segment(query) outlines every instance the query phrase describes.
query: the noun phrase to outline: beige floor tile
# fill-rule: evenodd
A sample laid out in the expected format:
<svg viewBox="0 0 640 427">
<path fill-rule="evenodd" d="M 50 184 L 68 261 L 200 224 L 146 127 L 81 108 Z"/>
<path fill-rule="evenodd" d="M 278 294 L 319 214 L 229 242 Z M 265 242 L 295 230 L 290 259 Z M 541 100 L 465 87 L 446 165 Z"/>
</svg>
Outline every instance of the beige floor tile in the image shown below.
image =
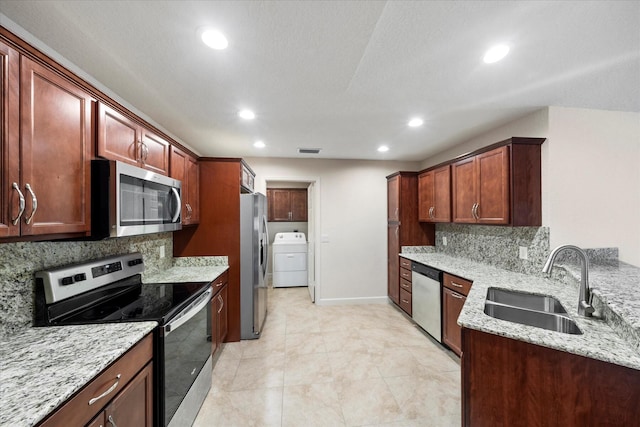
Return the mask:
<svg viewBox="0 0 640 427">
<path fill-rule="evenodd" d="M 274 427 L 282 425 L 282 401 L 283 391 L 281 387 L 273 388 L 217 393 L 210 393 L 204 403 L 194 423 L 194 427 Z"/>
<path fill-rule="evenodd" d="M 287 356 L 317 353 L 326 353 L 325 343 L 322 334 L 318 333 L 300 333 L 296 334 L 287 334 L 285 340 L 285 352 Z"/>
<path fill-rule="evenodd" d="M 307 426 L 311 427 L 315 426 L 320 427 L 337 427 L 345 425 L 340 402 L 336 388 L 334 383 L 320 383 L 318 384 L 310 384 L 291 386 L 285 386 L 283 396 L 283 410 L 282 425 L 289 427 Z"/>
<path fill-rule="evenodd" d="M 243 341 L 244 345 L 242 356 L 243 359 L 249 358 L 266 357 L 278 357 L 283 358 L 285 353 L 285 336 L 286 335 L 266 332 L 258 339 Z"/>
<path fill-rule="evenodd" d="M 351 381 L 335 382 L 336 386 L 346 424 L 350 426 L 356 426 L 374 423 L 397 421 L 403 419 L 402 411 L 395 399 L 389 388 L 382 378 L 356 381 Z"/>
<path fill-rule="evenodd" d="M 366 352 L 369 348 L 365 339 L 363 339 L 357 330 L 343 328 L 335 331 L 323 331 L 322 334 L 327 352 Z"/>
<path fill-rule="evenodd" d="M 303 384 L 322 383 L 334 381 L 331 372 L 331 367 L 326 353 L 317 353 L 313 354 L 307 354 L 287 356 L 284 371 L 284 383 L 286 386 Z"/>
<path fill-rule="evenodd" d="M 342 352 L 334 352 L 326 353 L 331 366 L 332 374 L 335 381 L 355 381 L 359 380 L 380 378 L 382 377 L 378 368 L 381 361 L 381 352 L 366 349 L 357 351 L 349 350 Z"/>
<path fill-rule="evenodd" d="M 241 359 L 235 375 L 230 387 L 231 391 L 278 387 L 284 386 L 284 358 L 280 356 L 273 356 L 264 358 L 255 358 Z"/>
</svg>

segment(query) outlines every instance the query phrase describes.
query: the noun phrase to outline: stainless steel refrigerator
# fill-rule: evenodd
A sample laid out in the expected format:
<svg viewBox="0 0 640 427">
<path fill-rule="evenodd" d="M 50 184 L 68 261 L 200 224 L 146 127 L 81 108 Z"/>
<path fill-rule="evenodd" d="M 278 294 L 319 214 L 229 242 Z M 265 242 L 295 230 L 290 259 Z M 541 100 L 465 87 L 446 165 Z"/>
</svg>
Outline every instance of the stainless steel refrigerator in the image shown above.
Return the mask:
<svg viewBox="0 0 640 427">
<path fill-rule="evenodd" d="M 266 278 L 269 240 L 267 226 L 267 200 L 265 195 L 258 193 L 240 195 L 240 274 L 241 298 L 241 339 L 259 339 L 266 317 L 267 311 L 267 285 Z"/>
</svg>

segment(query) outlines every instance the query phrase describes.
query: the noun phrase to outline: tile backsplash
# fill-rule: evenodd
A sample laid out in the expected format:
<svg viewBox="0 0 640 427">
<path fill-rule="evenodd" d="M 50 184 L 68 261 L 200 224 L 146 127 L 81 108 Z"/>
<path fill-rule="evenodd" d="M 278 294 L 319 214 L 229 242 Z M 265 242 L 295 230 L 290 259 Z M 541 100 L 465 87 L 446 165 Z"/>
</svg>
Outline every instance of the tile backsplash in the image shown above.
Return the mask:
<svg viewBox="0 0 640 427">
<path fill-rule="evenodd" d="M 97 241 L 0 243 L 0 334 L 8 334 L 31 324 L 33 311 L 34 273 L 41 270 L 118 254 L 134 252 L 141 252 L 144 258 L 146 271 L 151 272 L 171 267 L 173 255 L 173 244 L 172 233 L 160 233 L 147 235 L 110 239 Z"/>
</svg>

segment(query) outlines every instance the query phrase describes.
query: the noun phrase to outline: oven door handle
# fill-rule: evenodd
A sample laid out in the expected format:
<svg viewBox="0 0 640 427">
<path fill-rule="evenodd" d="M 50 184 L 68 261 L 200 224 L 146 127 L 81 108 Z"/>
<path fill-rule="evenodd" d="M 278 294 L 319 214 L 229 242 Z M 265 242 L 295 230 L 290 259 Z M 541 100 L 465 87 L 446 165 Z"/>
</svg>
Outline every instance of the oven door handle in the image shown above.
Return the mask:
<svg viewBox="0 0 640 427">
<path fill-rule="evenodd" d="M 206 306 L 211 301 L 213 292 L 211 288 L 209 288 L 194 302 L 188 308 L 167 324 L 163 328 L 165 337 L 177 329 L 192 318 Z"/>
</svg>

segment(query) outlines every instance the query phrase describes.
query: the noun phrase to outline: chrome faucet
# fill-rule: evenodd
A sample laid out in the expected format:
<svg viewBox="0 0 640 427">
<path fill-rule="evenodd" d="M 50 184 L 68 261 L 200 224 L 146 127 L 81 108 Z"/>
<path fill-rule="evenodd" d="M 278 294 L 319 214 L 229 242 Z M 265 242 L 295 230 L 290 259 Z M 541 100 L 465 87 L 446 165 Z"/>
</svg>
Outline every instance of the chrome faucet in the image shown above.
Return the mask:
<svg viewBox="0 0 640 427">
<path fill-rule="evenodd" d="M 595 310 L 592 304 L 592 298 L 588 278 L 589 262 L 586 253 L 579 247 L 572 245 L 563 245 L 555 248 L 550 254 L 542 270 L 545 273 L 550 273 L 558 253 L 564 250 L 573 250 L 579 255 L 582 260 L 581 267 L 581 280 L 579 293 L 578 314 L 587 317 L 591 317 Z"/>
</svg>

